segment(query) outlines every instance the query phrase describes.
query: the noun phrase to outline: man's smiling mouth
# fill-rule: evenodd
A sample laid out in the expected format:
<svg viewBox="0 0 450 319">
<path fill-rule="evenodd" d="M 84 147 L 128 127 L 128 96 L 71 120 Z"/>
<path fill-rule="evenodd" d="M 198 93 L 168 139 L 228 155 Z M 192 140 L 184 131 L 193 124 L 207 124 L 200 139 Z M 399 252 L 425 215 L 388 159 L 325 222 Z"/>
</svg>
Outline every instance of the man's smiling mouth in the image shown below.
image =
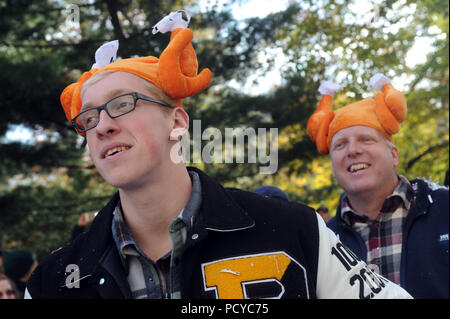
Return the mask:
<svg viewBox="0 0 450 319">
<path fill-rule="evenodd" d="M 355 164 L 351 165 L 348 169 L 348 171 L 352 173 L 355 172 L 359 171 L 360 170 L 365 169 L 369 167 L 369 165 L 364 163 L 358 163 L 360 164 Z"/>
<path fill-rule="evenodd" d="M 120 147 L 115 147 L 111 149 L 110 149 L 104 154 L 104 158 L 106 158 L 110 156 L 114 155 L 120 152 L 130 149 L 130 147 L 126 146 L 118 146 Z"/>
</svg>

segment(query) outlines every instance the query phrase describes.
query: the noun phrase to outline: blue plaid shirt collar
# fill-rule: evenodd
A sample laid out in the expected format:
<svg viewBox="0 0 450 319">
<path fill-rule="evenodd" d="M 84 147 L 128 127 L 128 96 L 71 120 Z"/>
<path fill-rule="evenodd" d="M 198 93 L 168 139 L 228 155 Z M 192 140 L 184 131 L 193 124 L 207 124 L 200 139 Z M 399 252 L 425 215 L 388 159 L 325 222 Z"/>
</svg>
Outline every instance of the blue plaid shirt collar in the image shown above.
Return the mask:
<svg viewBox="0 0 450 319">
<path fill-rule="evenodd" d="M 127 254 L 136 255 L 134 256 L 139 256 L 139 248 L 134 239 L 130 231 L 125 222 L 122 211 L 120 201 L 119 201 L 114 211 L 114 215 L 112 223 L 112 231 L 113 237 L 119 252 L 120 252 L 121 256 L 125 259 Z M 126 247 L 130 247 L 132 249 L 126 249 Z"/>
<path fill-rule="evenodd" d="M 387 197 L 383 203 L 381 210 L 382 213 L 390 213 L 394 211 L 399 205 L 403 205 L 408 212 L 414 203 L 415 192 L 410 182 L 403 175 L 398 175 L 399 182 L 392 194 Z M 370 219 L 366 216 L 359 213 L 353 210 L 346 194 L 344 193 L 343 197 L 340 204 L 341 206 L 341 217 L 348 225 L 352 225 L 356 222 L 361 222 L 365 223 L 370 222 Z"/>
<path fill-rule="evenodd" d="M 145 256 L 135 241 L 129 229 L 126 224 L 124 219 L 120 201 L 119 200 L 113 213 L 114 215 L 112 222 L 112 234 L 117 248 L 124 262 L 127 254 L 136 256 L 140 255 Z M 189 201 L 174 220 L 178 219 L 186 226 L 188 234 L 191 229 L 198 211 L 199 211 L 201 204 L 201 186 L 199 177 L 197 173 L 193 171 L 188 171 L 192 182 L 192 189 Z M 169 251 L 168 255 L 170 255 Z"/>
</svg>

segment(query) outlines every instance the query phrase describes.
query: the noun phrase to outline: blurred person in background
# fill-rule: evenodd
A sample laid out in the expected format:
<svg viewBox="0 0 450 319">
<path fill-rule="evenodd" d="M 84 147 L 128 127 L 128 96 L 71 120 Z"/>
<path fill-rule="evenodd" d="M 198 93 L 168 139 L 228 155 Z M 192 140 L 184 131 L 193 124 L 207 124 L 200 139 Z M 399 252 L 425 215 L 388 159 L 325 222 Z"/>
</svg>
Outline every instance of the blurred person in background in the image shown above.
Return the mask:
<svg viewBox="0 0 450 319">
<path fill-rule="evenodd" d="M 287 194 L 277 187 L 275 186 L 271 186 L 265 185 L 257 188 L 253 190 L 253 192 L 262 196 L 269 198 L 273 198 L 282 200 L 286 201 L 290 201 L 290 200 Z"/>
<path fill-rule="evenodd" d="M 325 222 L 329 222 L 328 221 L 331 217 L 329 213 L 329 211 L 327 207 L 325 206 L 321 206 L 317 209 L 317 213 L 322 217 Z"/>
<path fill-rule="evenodd" d="M 19 293 L 19 297 L 23 298 L 27 282 L 31 274 L 37 266 L 38 264 L 36 257 L 33 253 L 26 249 L 16 249 L 6 253 L 4 259 L 4 271 L 6 276 L 13 280 L 17 289 Z"/>
<path fill-rule="evenodd" d="M 19 299 L 20 297 L 15 285 L 13 281 L 5 275 L 1 273 L 0 274 L 0 299 Z"/>
<path fill-rule="evenodd" d="M 93 220 L 96 214 L 95 212 L 83 212 L 80 216 L 77 222 L 72 229 L 71 236 L 72 240 L 74 240 L 77 236 L 86 231 L 86 226 L 88 226 Z"/>
</svg>

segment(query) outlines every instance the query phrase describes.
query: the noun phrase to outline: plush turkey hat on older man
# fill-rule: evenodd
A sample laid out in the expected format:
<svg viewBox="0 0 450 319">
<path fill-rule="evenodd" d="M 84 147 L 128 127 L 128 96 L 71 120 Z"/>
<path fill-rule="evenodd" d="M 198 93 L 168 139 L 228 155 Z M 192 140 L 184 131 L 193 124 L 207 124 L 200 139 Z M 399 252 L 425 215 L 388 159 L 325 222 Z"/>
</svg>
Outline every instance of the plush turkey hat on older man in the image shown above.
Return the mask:
<svg viewBox="0 0 450 319">
<path fill-rule="evenodd" d="M 152 56 L 123 59 L 110 63 L 115 58 L 118 47 L 118 40 L 109 42 L 101 46 L 96 53 L 96 62 L 90 71 L 83 73 L 77 82 L 71 84 L 64 89 L 60 98 L 67 119 L 71 122 L 73 118 L 79 114 L 82 105 L 81 96 L 82 85 L 91 77 L 101 72 L 108 71 L 121 71 L 134 74 L 150 82 L 159 88 L 167 95 L 173 99 L 182 107 L 181 99 L 192 96 L 202 91 L 209 85 L 212 75 L 210 70 L 206 68 L 197 75 L 198 63 L 195 51 L 191 43 L 193 36 L 192 31 L 187 28 L 190 18 L 184 11 L 177 11 L 171 13 L 154 26 L 152 33 L 172 31 L 170 42 L 162 53 L 159 59 Z M 187 15 L 187 20 L 183 19 L 183 13 Z M 85 136 L 84 132 L 79 135 Z"/>
<path fill-rule="evenodd" d="M 391 141 L 393 136 L 400 128 L 400 123 L 406 119 L 407 111 L 407 107 L 406 100 L 403 94 L 392 86 L 389 79 L 382 74 L 378 73 L 373 76 L 370 80 L 370 85 L 381 92 L 377 93 L 374 99 L 369 98 L 348 105 L 333 111 L 332 98 L 335 92 L 342 87 L 332 82 L 325 82 L 319 87 L 319 91 L 322 95 L 318 108 L 310 118 L 307 125 L 307 130 L 311 140 L 315 142 L 319 152 L 323 154 L 328 154 L 333 136 L 340 130 L 352 126 L 362 125 L 374 128 Z"/>
</svg>

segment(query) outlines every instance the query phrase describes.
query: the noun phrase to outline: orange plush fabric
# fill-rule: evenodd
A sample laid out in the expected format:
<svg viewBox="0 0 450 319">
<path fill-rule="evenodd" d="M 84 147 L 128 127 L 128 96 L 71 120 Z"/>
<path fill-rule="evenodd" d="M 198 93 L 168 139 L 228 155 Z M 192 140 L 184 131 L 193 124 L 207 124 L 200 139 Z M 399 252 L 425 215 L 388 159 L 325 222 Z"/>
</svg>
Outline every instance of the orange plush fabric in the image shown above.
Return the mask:
<svg viewBox="0 0 450 319">
<path fill-rule="evenodd" d="M 182 107 L 181 99 L 195 95 L 205 89 L 209 84 L 212 77 L 211 71 L 206 68 L 197 75 L 198 65 L 197 58 L 191 42 L 193 38 L 193 34 L 191 30 L 187 28 L 178 28 L 172 31 L 170 42 L 159 58 L 151 56 L 118 60 L 99 69 L 94 68 L 89 71 L 84 73 L 77 82 L 71 84 L 65 88 L 61 95 L 60 100 L 66 116 L 69 122 L 80 113 L 82 103 L 80 94 L 83 83 L 93 76 L 101 72 L 114 70 L 126 72 L 134 74 L 154 84 L 170 97 L 172 98 Z"/>
<path fill-rule="evenodd" d="M 333 136 L 340 130 L 352 126 L 360 125 L 371 127 L 377 130 L 390 140 L 392 141 L 392 135 L 396 133 L 400 128 L 400 123 L 406 119 L 407 111 L 406 99 L 402 93 L 394 88 L 391 84 L 387 83 L 382 86 L 381 92 L 377 93 L 374 99 L 365 99 L 348 105 L 333 111 L 332 106 L 332 96 L 324 94 L 316 111 L 310 118 L 308 122 L 307 129 L 311 140 L 315 142 L 319 152 L 323 154 L 328 154 Z"/>
</svg>

